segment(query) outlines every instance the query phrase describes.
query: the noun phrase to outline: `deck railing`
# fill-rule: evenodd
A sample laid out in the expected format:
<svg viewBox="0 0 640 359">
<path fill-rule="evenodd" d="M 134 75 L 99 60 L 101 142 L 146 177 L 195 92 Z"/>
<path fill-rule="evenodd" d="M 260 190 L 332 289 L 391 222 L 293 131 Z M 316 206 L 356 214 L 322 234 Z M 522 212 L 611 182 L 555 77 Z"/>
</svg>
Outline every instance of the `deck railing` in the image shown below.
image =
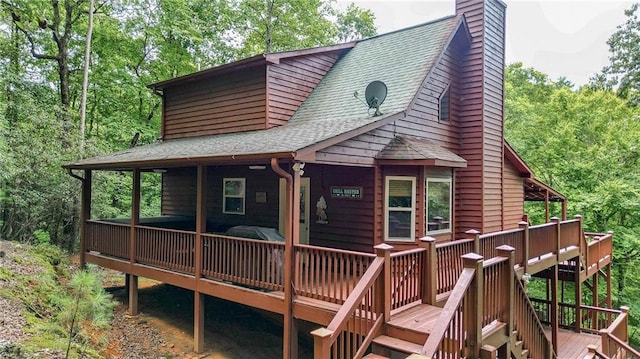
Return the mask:
<svg viewBox="0 0 640 359">
<path fill-rule="evenodd" d="M 574 246 L 579 246 L 581 238 L 583 238 L 581 223 L 581 221 L 578 217 L 577 219 L 569 220 L 561 222 L 560 227 L 560 248 L 566 248 Z"/>
<path fill-rule="evenodd" d="M 341 358 L 362 358 L 376 335 L 381 331 L 384 321 L 388 315 L 385 311 L 387 294 L 390 290 L 391 261 L 390 256 L 391 246 L 382 244 L 376 247 L 377 255 L 371 262 L 354 289 L 346 299 L 338 312 L 326 328 L 321 328 L 312 332 L 314 339 L 314 358 L 318 359 Z"/>
<path fill-rule="evenodd" d="M 548 223 L 529 227 L 529 259 L 533 259 L 535 258 L 539 259 L 544 255 L 556 252 L 557 240 L 557 236 L 558 232 L 556 223 Z"/>
<path fill-rule="evenodd" d="M 203 262 L 202 274 L 206 277 L 269 290 L 284 291 L 283 279 L 284 243 L 262 241 L 211 234 L 202 234 L 203 252 Z"/>
<path fill-rule="evenodd" d="M 525 230 L 521 228 L 481 235 L 480 234 L 479 239 L 480 254 L 485 258 L 492 258 L 497 256 L 497 252 L 496 248 L 502 245 L 507 245 L 515 249 L 515 262 L 519 264 L 524 263 L 525 257 L 525 249 L 526 243 Z"/>
<path fill-rule="evenodd" d="M 514 306 L 514 325 L 518 333 L 518 337 L 522 340 L 524 349 L 529 349 L 530 357 L 535 358 L 555 358 L 552 344 L 545 334 L 544 329 L 527 294 L 525 289 L 520 281 L 514 276 L 515 297 Z"/>
<path fill-rule="evenodd" d="M 87 250 L 96 252 L 121 259 L 129 260 L 130 256 L 129 251 L 130 225 L 118 223 L 102 221 L 87 221 L 86 225 L 88 238 L 86 240 L 87 246 Z"/>
<path fill-rule="evenodd" d="M 136 262 L 168 269 L 183 273 L 194 274 L 195 232 L 182 231 L 167 229 L 160 229 L 152 227 L 135 226 L 136 243 L 136 252 L 135 256 Z"/>
<path fill-rule="evenodd" d="M 509 318 L 510 302 L 510 296 L 509 289 L 510 279 L 513 275 L 513 268 L 509 268 L 509 257 L 494 257 L 483 262 L 483 268 L 484 277 L 483 284 L 483 304 L 482 327 L 487 326 L 495 320 L 503 322 Z"/>
<path fill-rule="evenodd" d="M 421 248 L 393 253 L 391 255 L 391 310 L 396 309 L 422 299 L 422 294 L 425 267 L 426 249 Z"/>
<path fill-rule="evenodd" d="M 349 251 L 304 245 L 296 245 L 294 250 L 295 256 L 294 284 L 297 295 L 339 304 L 343 304 L 356 286 L 375 257 L 374 254 Z"/>
<path fill-rule="evenodd" d="M 580 330 L 589 333 L 598 334 L 601 330 L 609 327 L 620 315 L 621 311 L 612 309 L 589 306 L 582 305 L 580 308 L 581 317 L 580 322 Z M 558 323 L 559 327 L 567 329 L 576 329 L 576 313 L 575 304 L 567 303 L 558 303 Z M 535 298 L 529 298 L 541 323 L 550 325 L 550 313 L 552 302 L 548 300 L 544 300 Z"/>
<path fill-rule="evenodd" d="M 585 265 L 588 276 L 601 269 L 600 262 L 607 259 L 611 261 L 611 257 L 613 248 L 613 232 L 609 232 L 605 234 L 585 233 L 584 239 L 585 243 L 584 247 L 586 251 L 585 255 L 586 259 Z"/>
<path fill-rule="evenodd" d="M 466 254 L 474 251 L 474 239 L 464 239 L 460 240 L 440 243 L 436 244 L 436 258 L 437 268 L 436 272 L 437 278 L 437 294 L 442 294 L 447 293 L 453 290 L 463 269 L 463 261 L 462 256 Z"/>
</svg>

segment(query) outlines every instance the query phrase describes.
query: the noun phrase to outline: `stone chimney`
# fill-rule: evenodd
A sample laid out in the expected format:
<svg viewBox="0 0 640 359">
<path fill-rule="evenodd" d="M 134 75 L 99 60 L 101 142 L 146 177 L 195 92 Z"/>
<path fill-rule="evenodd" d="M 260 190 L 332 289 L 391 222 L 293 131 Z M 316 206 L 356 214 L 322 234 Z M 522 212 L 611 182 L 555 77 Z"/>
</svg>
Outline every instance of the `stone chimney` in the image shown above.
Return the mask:
<svg viewBox="0 0 640 359">
<path fill-rule="evenodd" d="M 458 170 L 456 179 L 458 183 L 456 221 L 460 232 L 470 229 L 476 229 L 483 233 L 503 230 L 503 185 L 502 181 L 503 161 L 504 68 L 505 60 L 505 22 L 506 4 L 499 0 L 456 0 L 456 13 L 465 15 L 472 39 L 472 43 L 462 63 L 459 77 L 460 81 L 460 102 L 459 127 L 460 155 L 468 161 L 467 168 Z"/>
</svg>

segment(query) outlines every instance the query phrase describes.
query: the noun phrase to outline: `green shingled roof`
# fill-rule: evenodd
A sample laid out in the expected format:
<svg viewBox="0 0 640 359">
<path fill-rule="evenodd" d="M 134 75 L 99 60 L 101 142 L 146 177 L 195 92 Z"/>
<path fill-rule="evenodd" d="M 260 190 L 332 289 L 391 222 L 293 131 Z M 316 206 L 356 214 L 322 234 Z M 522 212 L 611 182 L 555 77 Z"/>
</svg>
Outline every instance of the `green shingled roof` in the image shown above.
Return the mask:
<svg viewBox="0 0 640 359">
<path fill-rule="evenodd" d="M 462 18 L 453 16 L 360 41 L 335 64 L 286 125 L 265 130 L 235 133 L 165 141 L 161 143 L 137 147 L 123 151 L 83 160 L 67 165 L 72 168 L 112 167 L 124 167 L 128 164 L 159 163 L 184 159 L 185 161 L 209 158 L 293 153 L 376 123 L 382 124 L 406 110 L 419 89 L 423 81 L 445 48 Z M 352 96 L 357 90 L 363 100 L 365 87 L 373 80 L 383 81 L 388 87 L 387 97 L 380 109 L 383 115 L 375 117 L 368 113 L 367 106 Z"/>
<path fill-rule="evenodd" d="M 406 110 L 419 88 L 428 72 L 443 51 L 460 18 L 453 16 L 439 20 L 360 41 L 341 60 L 336 63 L 290 120 L 289 123 L 330 120 L 338 118 L 347 119 L 364 118 L 367 114 L 367 107 L 352 95 L 358 90 L 360 99 L 364 99 L 364 90 L 369 83 L 375 80 L 384 81 L 388 90 L 387 98 L 380 108 L 384 115 Z"/>
</svg>

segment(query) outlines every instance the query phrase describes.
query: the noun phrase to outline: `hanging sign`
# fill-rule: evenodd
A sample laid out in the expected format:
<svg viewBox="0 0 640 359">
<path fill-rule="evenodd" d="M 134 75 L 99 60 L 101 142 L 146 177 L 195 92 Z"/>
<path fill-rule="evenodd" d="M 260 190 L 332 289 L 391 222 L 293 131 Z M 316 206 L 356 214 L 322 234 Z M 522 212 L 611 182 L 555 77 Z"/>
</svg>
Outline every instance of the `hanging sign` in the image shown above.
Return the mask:
<svg viewBox="0 0 640 359">
<path fill-rule="evenodd" d="M 331 198 L 354 199 L 363 199 L 363 186 L 331 186 Z"/>
</svg>

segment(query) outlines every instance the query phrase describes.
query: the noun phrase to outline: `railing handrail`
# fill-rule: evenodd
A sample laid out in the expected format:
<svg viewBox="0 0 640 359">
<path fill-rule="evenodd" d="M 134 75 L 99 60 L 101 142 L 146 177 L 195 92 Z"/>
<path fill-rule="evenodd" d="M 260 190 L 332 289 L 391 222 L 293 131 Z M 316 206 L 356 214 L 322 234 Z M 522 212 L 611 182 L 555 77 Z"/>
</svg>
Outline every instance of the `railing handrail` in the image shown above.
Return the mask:
<svg viewBox="0 0 640 359">
<path fill-rule="evenodd" d="M 543 228 L 556 226 L 557 225 L 556 222 L 547 222 L 549 223 L 545 223 L 532 226 L 529 227 L 530 231 L 532 229 L 538 229 Z"/>
<path fill-rule="evenodd" d="M 325 247 L 314 246 L 302 244 L 294 244 L 294 248 L 299 248 L 313 250 L 320 250 L 331 253 L 337 253 L 364 257 L 375 258 L 376 254 L 372 253 L 368 253 L 355 251 L 345 250 L 333 248 Z"/>
<path fill-rule="evenodd" d="M 87 220 L 86 222 L 88 223 L 101 224 L 118 226 L 125 227 L 130 227 L 130 223 L 125 223 L 113 222 L 102 220 Z"/>
<path fill-rule="evenodd" d="M 391 258 L 400 257 L 400 256 L 409 255 L 415 253 L 425 252 L 428 250 L 425 248 L 413 248 L 415 249 L 410 249 L 396 252 L 392 252 L 390 255 Z"/>
<path fill-rule="evenodd" d="M 212 233 L 200 233 L 204 237 L 213 238 L 217 238 L 229 240 L 262 244 L 266 244 L 284 247 L 286 243 L 280 242 L 269 241 L 238 237 L 230 236 Z M 182 230 L 177 232 L 183 232 Z M 191 233 L 187 231 L 186 233 Z"/>
<path fill-rule="evenodd" d="M 467 292 L 476 274 L 476 270 L 473 268 L 464 268 L 441 313 L 436 325 L 427 339 L 420 354 L 422 354 L 432 358 L 436 354 L 440 345 L 444 340 L 449 325 L 456 314 L 458 308 L 462 303 Z"/>
<path fill-rule="evenodd" d="M 184 234 L 195 235 L 196 233 L 195 231 L 179 230 L 167 228 L 150 226 L 140 225 L 135 225 L 136 230 L 137 229 L 142 229 L 153 230 L 157 231 L 175 233 Z"/>
<path fill-rule="evenodd" d="M 482 234 L 479 237 L 480 240 L 487 238 L 492 237 L 503 235 L 507 235 L 509 234 L 516 233 L 524 231 L 522 228 L 515 228 L 513 229 L 505 230 L 497 232 L 493 232 Z"/>
<path fill-rule="evenodd" d="M 488 259 L 483 262 L 483 268 L 488 268 L 486 267 L 494 266 L 507 261 L 509 260 L 509 258 L 503 257 L 494 257 L 489 259 Z"/>
<path fill-rule="evenodd" d="M 443 242 L 436 243 L 436 249 L 444 248 L 461 244 L 469 243 L 470 242 L 474 242 L 474 239 L 472 238 L 468 239 L 464 239 L 451 241 Z"/>
</svg>

